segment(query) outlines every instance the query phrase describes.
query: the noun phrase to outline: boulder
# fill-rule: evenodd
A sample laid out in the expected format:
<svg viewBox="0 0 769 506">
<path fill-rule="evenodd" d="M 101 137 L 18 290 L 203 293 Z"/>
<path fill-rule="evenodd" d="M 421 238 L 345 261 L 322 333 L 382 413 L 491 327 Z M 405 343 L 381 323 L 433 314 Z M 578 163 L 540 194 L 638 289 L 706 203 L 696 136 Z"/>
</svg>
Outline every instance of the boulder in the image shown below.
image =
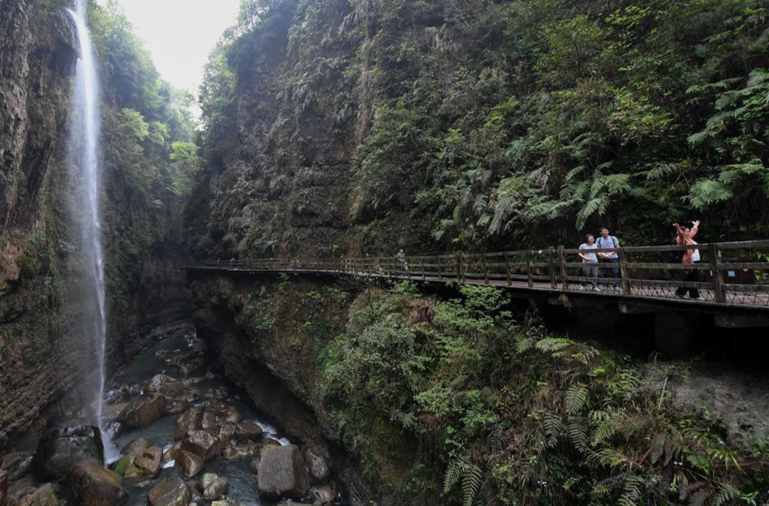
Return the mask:
<svg viewBox="0 0 769 506">
<path fill-rule="evenodd" d="M 32 463 L 33 472 L 40 481 L 60 481 L 68 476 L 76 464 L 90 462 L 98 463 L 103 460 L 103 447 L 99 429 L 91 426 L 77 426 L 53 431 L 45 435 L 39 444 Z"/>
<path fill-rule="evenodd" d="M 311 449 L 307 449 L 305 456 L 306 456 L 307 467 L 311 478 L 314 483 L 324 483 L 329 477 L 329 470 L 324 458 L 316 454 Z"/>
<path fill-rule="evenodd" d="M 310 496 L 314 503 L 319 502 L 322 504 L 333 502 L 336 496 L 334 491 L 331 486 L 327 485 L 322 485 L 310 488 Z"/>
<path fill-rule="evenodd" d="M 163 374 L 157 374 L 147 381 L 145 385 L 145 391 L 155 393 L 159 392 L 161 387 L 167 384 L 175 383 L 177 381 L 175 379 L 167 375 Z"/>
<path fill-rule="evenodd" d="M 136 438 L 130 442 L 122 449 L 120 453 L 124 455 L 136 457 L 141 456 L 148 447 L 150 447 L 150 442 L 145 438 Z"/>
<path fill-rule="evenodd" d="M 147 426 L 163 417 L 165 413 L 165 397 L 161 395 L 157 395 L 148 400 L 142 399 L 130 402 L 123 410 L 118 417 L 118 421 L 122 423 L 127 428 L 132 429 L 141 428 Z"/>
<path fill-rule="evenodd" d="M 162 460 L 162 464 L 166 464 L 172 461 L 176 460 L 178 454 L 181 449 L 181 442 L 174 443 L 174 445 L 164 452 Z"/>
<path fill-rule="evenodd" d="M 128 500 L 129 494 L 121 485 L 122 481 L 119 475 L 94 463 L 78 464 L 74 469 L 68 484 L 68 496 L 72 499 L 73 503 L 79 506 L 120 506 Z"/>
<path fill-rule="evenodd" d="M 15 506 L 59 506 L 59 501 L 52 484 L 47 483 L 30 494 L 23 497 L 17 502 Z"/>
<path fill-rule="evenodd" d="M 171 415 L 178 415 L 183 413 L 189 409 L 189 403 L 185 401 L 181 400 L 174 400 L 170 403 L 167 403 L 166 408 L 166 414 Z"/>
<path fill-rule="evenodd" d="M 226 445 L 233 439 L 236 433 L 237 429 L 237 425 L 233 423 L 226 422 L 219 425 L 218 430 L 217 436 L 222 444 Z"/>
<path fill-rule="evenodd" d="M 205 460 L 196 454 L 183 450 L 178 453 L 175 464 L 181 470 L 185 477 L 191 478 L 199 473 L 203 468 L 205 464 Z"/>
<path fill-rule="evenodd" d="M 211 460 L 220 454 L 221 450 L 219 439 L 203 430 L 189 432 L 187 438 L 182 442 L 181 449 L 196 454 L 207 462 Z"/>
<path fill-rule="evenodd" d="M 177 420 L 177 426 L 174 437 L 178 441 L 186 438 L 189 432 L 201 429 L 202 416 L 203 415 L 200 409 L 191 409 L 179 416 Z"/>
<path fill-rule="evenodd" d="M 211 431 L 215 431 L 217 426 L 216 416 L 211 410 L 206 409 L 202 416 L 201 422 L 201 426 L 200 426 L 202 430 Z"/>
<path fill-rule="evenodd" d="M 201 480 L 196 483 L 196 487 L 202 494 L 206 501 L 213 501 L 219 499 L 225 494 L 226 494 L 229 488 L 229 480 L 212 473 L 206 473 Z"/>
<path fill-rule="evenodd" d="M 116 421 L 107 423 L 104 427 L 104 431 L 107 435 L 109 440 L 113 441 L 122 433 L 123 429 L 123 424 Z"/>
<path fill-rule="evenodd" d="M 145 450 L 142 455 L 138 457 L 134 460 L 134 464 L 141 472 L 142 476 L 154 478 L 161 472 L 162 458 L 163 453 L 161 448 L 151 447 Z"/>
<path fill-rule="evenodd" d="M 187 506 L 191 499 L 191 494 L 184 482 L 180 479 L 176 478 L 164 479 L 150 490 L 148 497 L 151 506 Z"/>
<path fill-rule="evenodd" d="M 243 442 L 256 440 L 261 436 L 263 432 L 260 426 L 254 422 L 250 421 L 242 421 L 237 424 L 234 438 L 238 441 Z"/>
<path fill-rule="evenodd" d="M 9 473 L 0 469 L 0 506 L 7 506 L 8 500 L 8 487 Z"/>
<path fill-rule="evenodd" d="M 0 464 L 0 470 L 6 471 L 8 476 L 7 475 L 9 481 L 15 481 L 19 479 L 30 472 L 32 465 L 33 457 L 33 453 L 18 452 L 16 453 L 11 453 L 5 456 Z"/>
<path fill-rule="evenodd" d="M 289 498 L 300 499 L 306 495 L 309 490 L 309 479 L 305 465 L 304 458 L 300 450 L 294 445 L 286 446 L 265 446 L 261 452 L 261 457 L 258 468 L 258 489 L 261 495 L 268 497 Z"/>
</svg>

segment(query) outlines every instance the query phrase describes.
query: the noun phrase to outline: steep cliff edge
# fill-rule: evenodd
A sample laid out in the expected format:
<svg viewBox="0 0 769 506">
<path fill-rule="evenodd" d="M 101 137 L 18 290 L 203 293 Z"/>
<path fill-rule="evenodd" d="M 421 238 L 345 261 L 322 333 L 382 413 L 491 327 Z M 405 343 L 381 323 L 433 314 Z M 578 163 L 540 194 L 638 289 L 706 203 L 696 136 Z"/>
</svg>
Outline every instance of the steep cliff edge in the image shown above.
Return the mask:
<svg viewBox="0 0 769 506">
<path fill-rule="evenodd" d="M 288 434 L 302 438 L 331 458 L 335 474 L 346 486 L 351 504 L 471 504 L 477 498 L 485 504 L 599 505 L 663 503 L 689 505 L 746 497 L 765 502 L 769 439 L 768 408 L 762 398 L 768 385 L 760 376 L 744 377 L 729 371 L 700 373 L 697 364 L 645 362 L 549 333 L 545 328 L 514 321 L 503 293 L 494 289 L 466 287 L 449 299 L 422 294 L 409 282 L 395 286 L 345 285 L 330 279 L 293 277 L 253 278 L 196 273 L 189 275 L 195 301 L 194 319 L 200 336 L 207 341 L 228 377 L 245 388 L 256 405 L 284 425 Z"/>
<path fill-rule="evenodd" d="M 0 448 L 14 441 L 66 394 L 74 394 L 76 407 L 78 392 L 96 366 L 93 357 L 83 348 L 79 317 L 87 313 L 79 296 L 82 268 L 77 237 L 68 214 L 76 205 L 69 190 L 71 182 L 67 156 L 71 88 L 79 50 L 65 0 L 1 0 L 0 17 Z M 191 139 L 187 119 L 168 94 L 157 102 L 150 93 L 133 98 L 138 77 L 145 79 L 143 86 L 158 94 L 163 88 L 156 71 L 131 79 L 115 74 L 137 58 L 136 46 L 131 46 L 130 25 L 117 26 L 115 13 L 91 4 L 91 22 L 101 61 L 114 59 L 119 44 L 125 61 L 119 66 L 113 61 L 102 70 L 104 187 L 102 198 L 107 270 L 109 357 L 112 365 L 123 363 L 143 347 L 138 337 L 147 328 L 189 316 L 190 298 L 178 266 L 185 256 L 180 224 L 184 199 L 154 181 L 151 175 L 173 171 L 169 155 L 172 143 Z M 160 126 L 162 118 L 152 116 L 156 107 L 179 117 L 162 131 L 162 138 L 143 145 L 127 126 L 142 126 L 153 120 Z M 130 155 L 143 157 L 144 163 L 136 168 Z M 132 116 L 130 107 L 140 109 L 144 115 Z"/>
<path fill-rule="evenodd" d="M 209 64 L 201 98 L 205 128 L 202 143 L 208 165 L 188 221 L 194 253 L 203 258 L 352 254 L 393 255 L 400 245 L 413 254 L 452 250 L 522 250 L 524 245 L 579 244 L 586 234 L 608 224 L 626 245 L 667 242 L 671 223 L 704 219 L 707 241 L 749 239 L 766 236 L 769 153 L 764 125 L 769 119 L 769 106 L 760 99 L 769 89 L 769 14 L 759 2 L 594 1 L 404 0 L 247 0 L 238 25 L 228 32 Z"/>
</svg>

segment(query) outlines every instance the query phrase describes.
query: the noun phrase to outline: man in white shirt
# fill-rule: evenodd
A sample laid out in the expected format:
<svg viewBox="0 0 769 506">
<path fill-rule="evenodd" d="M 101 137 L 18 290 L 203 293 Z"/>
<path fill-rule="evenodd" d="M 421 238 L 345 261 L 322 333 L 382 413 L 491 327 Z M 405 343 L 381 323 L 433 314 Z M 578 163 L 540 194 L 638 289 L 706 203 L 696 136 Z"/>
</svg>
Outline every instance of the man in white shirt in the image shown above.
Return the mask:
<svg viewBox="0 0 769 506">
<path fill-rule="evenodd" d="M 586 242 L 579 247 L 580 252 L 579 255 L 582 259 L 583 265 L 583 277 L 591 279 L 593 286 L 593 290 L 597 290 L 598 263 L 597 254 L 589 251 L 598 249 L 598 246 L 595 242 L 595 237 L 591 234 L 586 235 Z M 585 283 L 582 283 L 581 289 L 585 289 Z"/>
</svg>

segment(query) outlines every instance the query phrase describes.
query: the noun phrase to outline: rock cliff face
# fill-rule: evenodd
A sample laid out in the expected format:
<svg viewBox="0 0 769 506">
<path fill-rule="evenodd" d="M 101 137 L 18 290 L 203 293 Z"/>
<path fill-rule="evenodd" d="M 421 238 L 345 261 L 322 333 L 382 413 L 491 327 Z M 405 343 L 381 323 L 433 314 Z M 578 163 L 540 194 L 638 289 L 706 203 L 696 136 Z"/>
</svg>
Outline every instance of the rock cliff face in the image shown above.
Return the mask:
<svg viewBox="0 0 769 506">
<path fill-rule="evenodd" d="M 68 222 L 69 197 L 66 146 L 70 113 L 70 92 L 78 54 L 73 25 L 66 12 L 68 0 L 0 0 L 0 189 L 0 449 L 14 441 L 30 427 L 42 428 L 54 403 L 86 381 L 94 367 L 94 358 L 81 348 L 77 322 L 84 309 L 78 294 L 81 267 L 74 234 Z M 189 311 L 188 295 L 178 266 L 183 250 L 180 232 L 181 200 L 170 199 L 154 210 L 137 201 L 134 189 L 124 181 L 121 165 L 106 153 L 104 202 L 107 257 L 110 364 L 119 364 L 135 354 L 143 344 L 136 337 L 146 328 L 187 316 Z M 152 230 L 148 240 L 137 241 L 137 231 Z M 107 104 L 114 92 L 108 85 L 105 90 Z"/>
<path fill-rule="evenodd" d="M 324 399 L 318 353 L 343 331 L 347 321 L 352 300 L 350 294 L 335 288 L 334 284 L 321 281 L 268 279 L 254 280 L 202 275 L 196 275 L 190 280 L 195 302 L 194 319 L 199 337 L 205 340 L 214 358 L 222 367 L 227 377 L 246 390 L 256 407 L 278 421 L 289 436 L 300 439 L 330 463 L 332 475 L 337 478 L 349 502 L 354 506 L 370 505 L 372 500 L 384 505 L 393 505 L 392 476 L 380 476 L 377 470 L 365 474 L 366 465 L 361 463 L 354 449 L 344 445 L 335 429 L 330 410 Z M 400 458 L 408 460 L 417 443 L 411 440 L 412 445 L 403 446 Z M 391 457 L 382 455 L 383 461 Z"/>
</svg>

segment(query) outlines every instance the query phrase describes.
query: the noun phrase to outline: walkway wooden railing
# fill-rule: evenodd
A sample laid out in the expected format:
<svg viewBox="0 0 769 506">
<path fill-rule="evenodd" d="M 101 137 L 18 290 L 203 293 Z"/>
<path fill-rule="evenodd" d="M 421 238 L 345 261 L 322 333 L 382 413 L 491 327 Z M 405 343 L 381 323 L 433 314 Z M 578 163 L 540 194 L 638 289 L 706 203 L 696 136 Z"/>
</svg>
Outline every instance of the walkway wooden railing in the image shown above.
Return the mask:
<svg viewBox="0 0 769 506">
<path fill-rule="evenodd" d="M 596 296 L 608 294 L 660 299 L 677 299 L 676 291 L 696 289 L 704 299 L 693 303 L 746 306 L 769 308 L 769 240 L 760 241 L 702 244 L 697 246 L 701 261 L 690 266 L 682 264 L 676 257 L 692 247 L 669 245 L 590 250 L 593 252 L 616 252 L 618 259 L 616 264 L 599 263 L 599 278 L 585 277 L 579 250 L 560 247 L 537 250 L 407 257 L 407 271 L 392 257 L 343 258 L 339 259 L 290 258 L 214 261 L 186 266 L 187 270 L 216 270 L 262 272 L 291 272 L 320 273 L 378 278 L 422 280 L 520 288 L 524 289 L 575 292 L 595 289 Z M 687 271 L 698 270 L 702 278 L 699 282 L 683 281 Z"/>
</svg>

